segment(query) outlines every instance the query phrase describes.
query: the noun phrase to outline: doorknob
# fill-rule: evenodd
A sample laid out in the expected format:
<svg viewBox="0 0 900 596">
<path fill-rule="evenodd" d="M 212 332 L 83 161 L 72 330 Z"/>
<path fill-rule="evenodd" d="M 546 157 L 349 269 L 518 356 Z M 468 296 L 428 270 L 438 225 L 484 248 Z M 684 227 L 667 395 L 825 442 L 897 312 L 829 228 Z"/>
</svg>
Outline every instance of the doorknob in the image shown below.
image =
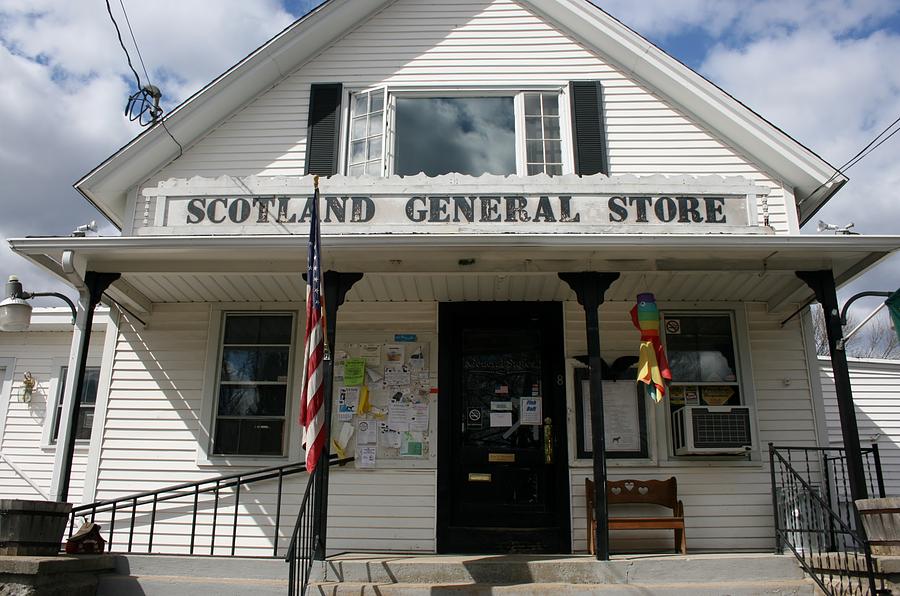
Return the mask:
<svg viewBox="0 0 900 596">
<path fill-rule="evenodd" d="M 549 416 L 544 419 L 544 454 L 545 464 L 552 464 L 554 456 L 553 449 L 552 420 Z"/>
</svg>

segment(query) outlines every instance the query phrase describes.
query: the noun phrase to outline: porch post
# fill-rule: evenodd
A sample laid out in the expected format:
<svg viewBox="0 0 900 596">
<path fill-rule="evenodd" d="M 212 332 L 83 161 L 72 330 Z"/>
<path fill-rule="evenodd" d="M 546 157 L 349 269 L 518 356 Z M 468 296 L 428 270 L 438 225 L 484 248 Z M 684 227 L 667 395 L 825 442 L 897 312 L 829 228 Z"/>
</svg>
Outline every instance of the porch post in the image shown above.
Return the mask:
<svg viewBox="0 0 900 596">
<path fill-rule="evenodd" d="M 72 344 L 69 359 L 62 405 L 60 425 L 57 439 L 54 465 L 51 483 L 51 494 L 56 501 L 65 502 L 68 498 L 73 456 L 77 439 L 76 430 L 83 393 L 83 386 L 90 342 L 94 311 L 106 289 L 120 277 L 120 273 L 102 273 L 87 271 L 84 277 L 85 287 L 79 298 Z"/>
<path fill-rule="evenodd" d="M 324 365 L 324 401 L 325 415 L 323 432 L 325 447 L 316 468 L 321 470 L 314 498 L 314 522 L 319 538 L 314 554 L 314 559 L 324 561 L 326 556 L 329 464 L 331 449 L 332 396 L 334 365 L 333 355 L 335 344 L 337 311 L 344 302 L 347 293 L 357 281 L 363 278 L 363 273 L 346 273 L 327 271 L 324 275 L 324 298 L 326 333 L 329 349 L 325 356 Z"/>
<path fill-rule="evenodd" d="M 606 292 L 612 283 L 620 277 L 619 272 L 581 272 L 579 273 L 559 273 L 559 278 L 570 286 L 585 311 L 586 335 L 589 361 L 591 418 L 594 486 L 595 487 L 594 518 L 597 523 L 595 538 L 597 549 L 596 556 L 598 560 L 609 560 L 608 520 L 606 490 L 606 469 L 604 419 L 603 413 L 602 377 L 598 307 L 603 303 Z"/>
<path fill-rule="evenodd" d="M 834 377 L 835 389 L 841 424 L 843 441 L 847 457 L 847 472 L 852 500 L 864 499 L 868 497 L 857 423 L 854 409 L 849 371 L 845 351 L 843 347 L 843 330 L 832 270 L 819 270 L 817 271 L 800 271 L 795 274 L 812 289 L 823 309 L 830 355 Z"/>
</svg>

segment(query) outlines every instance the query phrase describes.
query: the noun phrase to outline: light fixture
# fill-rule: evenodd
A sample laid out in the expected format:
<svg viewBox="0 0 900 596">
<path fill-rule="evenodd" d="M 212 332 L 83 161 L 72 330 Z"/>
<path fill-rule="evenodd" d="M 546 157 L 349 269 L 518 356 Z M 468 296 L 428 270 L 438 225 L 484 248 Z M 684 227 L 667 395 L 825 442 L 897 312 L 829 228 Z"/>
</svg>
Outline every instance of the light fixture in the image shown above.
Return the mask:
<svg viewBox="0 0 900 596">
<path fill-rule="evenodd" d="M 21 402 L 25 403 L 29 403 L 32 398 L 34 388 L 36 384 L 36 380 L 30 371 L 24 373 L 22 384 L 23 385 L 23 389 L 21 397 Z"/>
<path fill-rule="evenodd" d="M 24 291 L 21 283 L 15 275 L 9 277 L 6 287 L 6 297 L 0 304 L 0 331 L 14 332 L 27 330 L 30 324 L 32 308 L 26 301 L 36 297 L 44 297 L 51 296 L 59 298 L 67 304 L 72 312 L 72 320 L 74 325 L 76 311 L 75 307 L 70 299 L 61 293 L 53 292 L 40 292 L 34 293 Z"/>
</svg>

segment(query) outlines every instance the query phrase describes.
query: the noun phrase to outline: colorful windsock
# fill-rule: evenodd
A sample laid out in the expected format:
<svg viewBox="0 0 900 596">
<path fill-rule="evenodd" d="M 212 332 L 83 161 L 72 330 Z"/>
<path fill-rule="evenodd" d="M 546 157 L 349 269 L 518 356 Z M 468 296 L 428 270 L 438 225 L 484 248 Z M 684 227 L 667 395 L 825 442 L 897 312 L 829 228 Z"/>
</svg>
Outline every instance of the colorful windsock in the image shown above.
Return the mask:
<svg viewBox="0 0 900 596">
<path fill-rule="evenodd" d="M 631 311 L 632 320 L 635 326 L 641 332 L 637 380 L 648 385 L 648 391 L 651 397 L 657 402 L 663 401 L 666 390 L 666 382 L 672 379 L 671 373 L 660 338 L 660 318 L 658 308 L 653 293 L 642 293 L 637 296 L 637 303 Z"/>
</svg>

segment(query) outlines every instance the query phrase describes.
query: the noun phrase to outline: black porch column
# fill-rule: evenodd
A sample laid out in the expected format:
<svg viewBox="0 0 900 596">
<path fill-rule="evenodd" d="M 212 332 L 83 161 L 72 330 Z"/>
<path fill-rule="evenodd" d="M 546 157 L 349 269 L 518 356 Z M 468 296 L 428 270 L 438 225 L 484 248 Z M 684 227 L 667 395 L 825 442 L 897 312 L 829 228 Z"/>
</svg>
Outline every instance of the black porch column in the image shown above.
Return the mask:
<svg viewBox="0 0 900 596">
<path fill-rule="evenodd" d="M 76 366 L 74 391 L 72 395 L 73 402 L 66 436 L 59 436 L 58 447 L 65 451 L 56 459 L 60 469 L 60 478 L 58 488 L 54 497 L 56 501 L 67 501 L 73 460 L 77 437 L 76 430 L 84 388 L 83 388 L 91 336 L 91 332 L 95 308 L 99 304 L 103 294 L 111 284 L 121 277 L 121 273 L 100 273 L 88 270 L 83 278 L 88 295 L 88 303 L 81 305 L 85 308 L 83 328 L 81 332 L 78 359 Z M 60 425 L 61 430 L 66 425 Z"/>
<path fill-rule="evenodd" d="M 854 409 L 849 371 L 845 351 L 843 347 L 843 331 L 832 270 L 796 271 L 797 276 L 813 290 L 823 310 L 835 386 L 835 390 L 841 423 L 843 441 L 847 456 L 847 471 L 852 500 L 864 499 L 868 497 L 857 423 Z"/>
<path fill-rule="evenodd" d="M 347 293 L 357 281 L 363 278 L 363 273 L 346 273 L 326 271 L 323 280 L 326 333 L 328 349 L 325 356 L 324 367 L 324 401 L 323 406 L 325 410 L 324 429 L 324 448 L 317 466 L 321 471 L 315 488 L 314 521 L 319 539 L 314 555 L 314 559 L 324 561 L 326 556 L 329 464 L 331 445 L 332 396 L 334 364 L 333 355 L 335 344 L 337 311 L 344 302 Z"/>
<path fill-rule="evenodd" d="M 594 502 L 595 506 L 594 517 L 597 523 L 595 541 L 597 549 L 596 556 L 598 560 L 609 560 L 608 520 L 606 490 L 606 465 L 602 386 L 602 372 L 598 308 L 603 303 L 606 292 L 612 283 L 620 277 L 619 272 L 581 272 L 579 273 L 559 273 L 559 278 L 570 286 L 585 311 L 586 332 L 590 377 L 590 391 L 593 467 L 595 494 Z"/>
</svg>

